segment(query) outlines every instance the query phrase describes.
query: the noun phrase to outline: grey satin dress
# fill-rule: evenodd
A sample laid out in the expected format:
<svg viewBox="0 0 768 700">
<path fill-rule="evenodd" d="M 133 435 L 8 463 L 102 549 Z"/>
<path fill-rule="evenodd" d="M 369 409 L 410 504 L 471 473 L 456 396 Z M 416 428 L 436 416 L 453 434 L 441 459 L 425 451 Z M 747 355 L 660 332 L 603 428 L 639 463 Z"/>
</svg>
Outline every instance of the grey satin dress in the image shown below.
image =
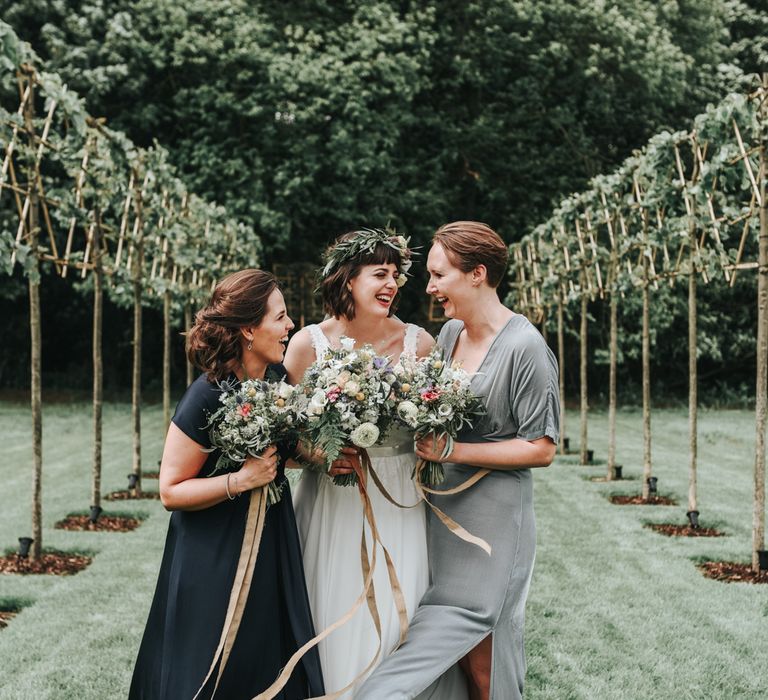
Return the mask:
<svg viewBox="0 0 768 700">
<path fill-rule="evenodd" d="M 411 622 L 406 643 L 382 662 L 356 695 L 356 700 L 442 700 L 439 677 L 488 635 L 493 632 L 493 653 L 490 700 L 521 699 L 526 667 L 523 640 L 524 611 L 534 563 L 536 537 L 531 469 L 493 470 L 469 490 L 456 495 L 433 497 L 436 504 L 469 531 L 485 539 L 492 546 L 492 556 L 456 537 L 430 513 L 428 538 L 431 582 Z M 476 394 L 483 397 L 488 413 L 458 440 L 465 442 L 491 442 L 518 438 L 529 441 L 546 436 L 557 442 L 559 429 L 558 369 L 556 359 L 535 327 L 523 316 L 515 314 L 497 335 L 471 383 Z M 444 325 L 437 342 L 447 357 L 451 357 L 464 322 L 452 320 Z M 441 488 L 451 488 L 461 483 L 476 471 L 476 467 L 445 463 L 446 480 Z"/>
</svg>

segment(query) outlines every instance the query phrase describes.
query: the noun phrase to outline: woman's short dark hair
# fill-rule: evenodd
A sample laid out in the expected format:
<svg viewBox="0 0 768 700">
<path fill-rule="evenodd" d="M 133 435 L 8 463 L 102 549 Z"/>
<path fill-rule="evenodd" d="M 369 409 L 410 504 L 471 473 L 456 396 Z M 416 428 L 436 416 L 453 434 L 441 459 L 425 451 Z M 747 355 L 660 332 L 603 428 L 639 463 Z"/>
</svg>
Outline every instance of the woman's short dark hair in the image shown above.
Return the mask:
<svg viewBox="0 0 768 700">
<path fill-rule="evenodd" d="M 433 244 L 439 243 L 445 250 L 450 262 L 464 273 L 470 272 L 480 265 L 486 266 L 487 274 L 487 282 L 493 289 L 498 287 L 507 268 L 508 260 L 508 249 L 501 237 L 486 224 L 473 221 L 458 221 L 441 226 L 433 235 Z"/>
<path fill-rule="evenodd" d="M 272 274 L 258 269 L 246 269 L 228 275 L 217 284 L 206 307 L 197 312 L 194 324 L 186 336 L 186 351 L 189 362 L 206 373 L 210 382 L 224 380 L 239 367 L 241 362 L 241 328 L 260 325 L 266 312 L 268 298 L 278 286 L 277 281 Z"/>
<path fill-rule="evenodd" d="M 368 265 L 380 265 L 393 264 L 397 267 L 398 272 L 402 272 L 402 258 L 396 249 L 384 243 L 378 243 L 371 252 L 363 253 L 347 260 L 337 266 L 325 277 L 320 280 L 319 288 L 325 313 L 334 317 L 344 317 L 350 320 L 355 318 L 354 300 L 351 292 L 348 288 L 348 283 L 358 275 L 362 267 Z M 328 249 L 330 250 L 339 243 L 350 239 L 359 234 L 356 230 L 339 236 Z M 400 297 L 396 294 L 390 307 L 390 317 L 394 312 Z"/>
</svg>

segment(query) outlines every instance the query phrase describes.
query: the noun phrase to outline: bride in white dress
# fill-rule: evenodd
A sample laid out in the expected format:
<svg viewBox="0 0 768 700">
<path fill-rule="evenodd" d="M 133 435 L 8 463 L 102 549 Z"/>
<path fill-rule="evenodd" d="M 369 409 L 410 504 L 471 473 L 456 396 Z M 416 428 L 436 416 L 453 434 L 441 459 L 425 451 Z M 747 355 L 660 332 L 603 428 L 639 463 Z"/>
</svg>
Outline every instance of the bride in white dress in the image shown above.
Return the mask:
<svg viewBox="0 0 768 700">
<path fill-rule="evenodd" d="M 291 339 L 284 361 L 290 383 L 300 381 L 307 367 L 329 347 L 340 347 L 340 337 L 354 338 L 356 347 L 372 344 L 377 354 L 390 357 L 395 363 L 403 353 L 419 356 L 427 355 L 435 342 L 421 327 L 404 323 L 393 315 L 393 305 L 410 261 L 406 240 L 383 231 L 364 230 L 342 235 L 328 251 L 321 286 L 324 305 L 329 317 L 318 325 L 306 326 Z M 364 589 L 359 555 L 363 523 L 362 507 L 357 488 L 336 486 L 328 476 L 306 469 L 293 497 L 303 554 L 304 567 L 315 627 L 318 633 L 343 616 Z M 370 479 L 369 493 L 381 540 L 391 554 L 405 599 L 408 617 L 412 616 L 429 582 L 424 504 L 404 511 L 389 503 Z M 376 653 L 378 638 L 366 604 L 360 606 L 352 619 L 321 642 L 319 649 L 326 690 L 329 694 L 343 688 L 364 670 Z M 400 504 L 417 504 L 418 498 L 411 476 L 415 461 L 412 436 L 404 432 L 394 432 L 383 446 L 368 449 L 373 466 L 389 494 Z M 381 659 L 391 651 L 399 639 L 399 623 L 382 551 L 378 548 L 374 585 L 382 629 Z M 356 456 L 351 449 L 333 464 L 339 471 L 349 467 Z M 367 526 L 366 531 L 370 553 L 371 541 Z M 353 690 L 342 697 L 353 698 Z"/>
</svg>

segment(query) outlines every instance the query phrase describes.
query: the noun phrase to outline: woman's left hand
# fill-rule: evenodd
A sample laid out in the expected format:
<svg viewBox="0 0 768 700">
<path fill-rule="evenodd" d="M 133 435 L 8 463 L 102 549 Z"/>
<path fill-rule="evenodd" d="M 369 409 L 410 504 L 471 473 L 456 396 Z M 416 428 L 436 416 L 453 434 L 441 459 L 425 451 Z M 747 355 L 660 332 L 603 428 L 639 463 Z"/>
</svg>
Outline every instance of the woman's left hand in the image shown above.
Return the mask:
<svg viewBox="0 0 768 700">
<path fill-rule="evenodd" d="M 418 457 L 426 461 L 442 463 L 450 460 L 450 454 L 443 457 L 443 454 L 447 441 L 446 435 L 438 436 L 432 433 L 416 441 L 415 452 Z"/>
</svg>

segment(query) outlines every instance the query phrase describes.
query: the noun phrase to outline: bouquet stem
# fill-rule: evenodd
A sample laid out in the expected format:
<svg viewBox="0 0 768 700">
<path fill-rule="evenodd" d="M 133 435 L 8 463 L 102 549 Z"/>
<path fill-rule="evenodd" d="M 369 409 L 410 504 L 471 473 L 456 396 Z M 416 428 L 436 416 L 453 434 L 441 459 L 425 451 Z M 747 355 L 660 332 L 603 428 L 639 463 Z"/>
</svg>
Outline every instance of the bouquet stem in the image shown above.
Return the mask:
<svg viewBox="0 0 768 700">
<path fill-rule="evenodd" d="M 267 506 L 273 505 L 277 503 L 281 500 L 282 494 L 282 488 L 278 486 L 274 480 L 268 484 L 267 495 Z"/>
<path fill-rule="evenodd" d="M 445 478 L 444 469 L 441 463 L 429 461 L 420 460 L 414 469 L 412 477 L 415 477 L 419 470 L 419 463 L 423 464 L 420 471 L 420 480 L 423 485 L 432 488 L 442 483 Z"/>
<path fill-rule="evenodd" d="M 347 474 L 342 474 L 334 476 L 333 479 L 334 484 L 338 486 L 353 486 L 357 485 L 358 481 L 357 476 L 354 472 Z"/>
</svg>

